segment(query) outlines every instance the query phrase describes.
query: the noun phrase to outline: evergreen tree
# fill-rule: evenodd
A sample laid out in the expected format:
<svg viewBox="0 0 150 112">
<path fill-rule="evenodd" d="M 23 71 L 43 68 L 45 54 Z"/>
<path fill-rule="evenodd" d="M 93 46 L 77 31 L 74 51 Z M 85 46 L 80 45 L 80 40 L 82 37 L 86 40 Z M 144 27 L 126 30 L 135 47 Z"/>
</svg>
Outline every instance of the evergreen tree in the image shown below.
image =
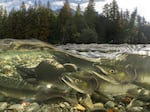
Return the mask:
<svg viewBox="0 0 150 112">
<path fill-rule="evenodd" d="M 16 34 L 17 33 L 16 28 L 18 19 L 17 15 L 18 17 L 16 10 L 14 9 L 12 9 L 8 16 L 8 17 L 7 21 L 6 26 L 8 25 L 8 27 L 5 37 L 8 38 L 16 38 L 17 37 Z"/>
<path fill-rule="evenodd" d="M 82 15 L 81 12 L 80 4 L 78 4 L 76 11 L 75 16 L 79 16 L 78 17 Z"/>
<path fill-rule="evenodd" d="M 102 15 L 106 17 L 108 20 L 110 16 L 110 11 L 109 13 L 110 9 L 110 8 L 109 4 L 105 4 L 103 10 Z"/>
<path fill-rule="evenodd" d="M 49 0 L 47 3 L 46 9 L 47 8 L 51 10 L 51 5 Z"/>
<path fill-rule="evenodd" d="M 34 4 L 34 8 L 37 9 L 38 7 L 37 0 L 35 0 Z M 30 8 L 31 8 L 31 7 L 30 6 Z"/>
<path fill-rule="evenodd" d="M 81 12 L 80 5 L 78 4 L 75 14 L 73 20 L 74 28 L 75 30 L 73 34 L 72 40 L 77 43 L 81 43 L 80 39 L 81 35 L 81 33 L 82 33 L 84 29 L 88 29 L 88 26 L 85 20 L 85 18 L 84 18 L 82 13 Z"/>
<path fill-rule="evenodd" d="M 58 19 L 59 35 L 60 33 L 61 42 L 64 43 L 71 41 L 70 38 L 72 35 L 72 14 L 69 2 L 70 1 L 66 0 L 66 3 L 65 1 L 64 5 L 59 14 Z"/>
<path fill-rule="evenodd" d="M 95 4 L 94 0 L 89 0 L 88 6 L 87 7 L 84 13 L 84 16 L 87 23 L 89 27 L 90 28 L 94 30 L 95 30 L 96 18 L 97 20 L 98 15 L 94 8 Z"/>
<path fill-rule="evenodd" d="M 137 9 L 135 9 L 131 14 L 129 21 L 129 27 L 128 25 L 129 31 L 129 35 L 127 37 L 127 43 L 136 43 L 137 41 L 136 35 L 137 31 L 135 25 L 137 14 Z"/>
<path fill-rule="evenodd" d="M 43 7 L 39 7 L 37 10 L 37 29 L 38 27 L 37 31 L 37 35 L 38 33 L 37 38 L 44 41 L 47 41 L 49 34 L 49 19 L 50 13 L 51 13 L 49 9 Z"/>
<path fill-rule="evenodd" d="M 94 30 L 90 29 L 85 29 L 83 30 L 82 31 L 80 38 L 80 43 L 85 43 L 86 44 L 93 43 L 97 43 L 97 37 L 98 39 L 97 34 Z"/>
<path fill-rule="evenodd" d="M 106 36 L 107 26 L 109 22 L 106 17 L 102 16 L 104 15 L 99 15 L 99 16 L 96 21 L 96 27 L 95 27 L 98 37 L 98 43 L 106 43 Z"/>
<path fill-rule="evenodd" d="M 35 5 L 27 9 L 24 1 L 18 10 L 12 9 L 9 13 L 0 6 L 0 38 L 17 38 L 21 39 L 28 38 L 34 38 L 53 43 L 64 43 L 64 44 L 69 42 L 74 43 L 72 42 L 81 43 L 93 43 L 91 42 L 98 43 L 150 43 L 150 25 L 146 21 L 146 20 L 137 14 L 137 8 L 131 14 L 128 10 L 124 11 L 120 11 L 116 0 L 113 0 L 111 3 L 104 6 L 102 14 L 99 14 L 95 11 L 94 6 L 95 5 L 94 0 L 90 0 L 85 12 L 81 12 L 80 6 L 78 3 L 77 9 L 74 15 L 73 14 L 68 0 L 66 0 L 62 9 L 57 13 L 51 10 L 50 3 L 48 0 L 47 5 L 42 5 L 41 1 L 39 0 L 36 2 L 35 0 Z"/>
<path fill-rule="evenodd" d="M 119 19 L 119 8 L 117 3 L 116 0 L 113 0 L 111 4 L 110 5 L 110 20 L 114 21 L 118 21 Z"/>
<path fill-rule="evenodd" d="M 118 15 L 120 15 L 119 11 L 119 7 L 116 0 L 113 0 L 110 4 L 106 4 L 103 9 L 103 13 L 102 14 L 108 19 L 112 21 L 117 21 L 118 20 L 120 16 Z"/>
<path fill-rule="evenodd" d="M 37 3 L 38 8 L 41 7 L 42 7 L 42 3 L 41 0 L 38 0 L 38 5 Z"/>
<path fill-rule="evenodd" d="M 56 14 L 53 12 L 51 12 L 49 18 L 49 30 L 48 41 L 51 43 L 59 43 L 60 39 L 58 38 L 59 34 L 58 33 L 57 20 L 57 14 Z"/>
<path fill-rule="evenodd" d="M 112 3 L 105 5 L 104 9 L 103 10 L 103 15 L 109 20 L 108 23 L 107 27 L 106 36 L 107 43 L 119 43 L 119 41 L 118 41 L 120 37 L 118 34 L 120 33 L 120 24 L 119 26 L 120 17 L 119 8 L 117 3 L 116 0 L 113 0 Z"/>
<path fill-rule="evenodd" d="M 27 12 L 27 19 L 26 17 L 27 22 L 26 31 L 27 29 L 26 37 L 29 38 L 37 38 L 38 36 L 38 32 L 37 19 L 37 12 L 36 14 L 37 9 L 32 7 L 29 7 L 28 11 Z"/>
<path fill-rule="evenodd" d="M 144 24 L 141 29 L 141 30 L 146 38 L 147 39 L 143 42 L 146 43 L 150 43 L 150 24 L 146 23 L 148 24 Z"/>
<path fill-rule="evenodd" d="M 138 15 L 137 18 L 137 33 L 136 37 L 137 39 L 137 43 L 145 43 L 147 39 L 146 38 L 143 32 L 142 33 L 142 28 L 144 25 L 143 18 L 142 17 Z"/>
<path fill-rule="evenodd" d="M 27 18 L 26 6 L 24 2 L 23 1 L 21 7 L 19 11 L 17 11 L 18 15 L 18 19 L 16 27 L 16 34 L 17 32 L 16 36 L 18 36 L 14 38 L 28 38 L 26 36 L 27 30 L 26 32 L 27 27 L 26 29 L 27 25 L 27 22 L 26 18 Z"/>
<path fill-rule="evenodd" d="M 96 26 L 96 22 L 98 17 L 98 13 L 96 12 L 94 8 L 95 4 L 94 0 L 89 0 L 88 6 L 87 7 L 84 13 L 84 17 L 86 22 L 88 26 L 88 29 L 83 29 L 85 30 L 81 32 L 83 32 L 83 35 L 85 34 L 85 32 L 89 31 L 93 33 L 90 33 L 96 35 L 96 37 L 93 37 L 93 39 L 88 39 L 88 37 L 87 37 L 88 42 L 91 40 L 92 43 L 94 39 L 94 42 L 96 38 L 97 41 L 97 37 Z M 84 36 L 82 36 L 82 38 L 85 37 L 86 39 L 86 36 Z"/>
<path fill-rule="evenodd" d="M 4 37 L 2 37 L 3 25 L 2 26 L 3 22 L 2 24 L 3 16 L 3 9 L 4 8 L 0 7 L 0 39 Z"/>
<path fill-rule="evenodd" d="M 8 15 L 7 11 L 6 10 L 5 8 L 3 11 L 1 22 L 1 30 L 0 37 L 2 38 L 6 38 L 6 36 L 8 32 L 8 27 L 9 27 L 7 23 Z"/>
</svg>

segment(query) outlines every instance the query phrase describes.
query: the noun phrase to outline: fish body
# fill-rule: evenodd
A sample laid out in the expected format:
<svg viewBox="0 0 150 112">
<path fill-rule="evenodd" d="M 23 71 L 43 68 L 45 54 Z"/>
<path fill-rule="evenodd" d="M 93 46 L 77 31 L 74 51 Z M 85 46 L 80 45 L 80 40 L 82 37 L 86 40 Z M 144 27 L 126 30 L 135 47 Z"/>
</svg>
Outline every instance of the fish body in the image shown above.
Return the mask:
<svg viewBox="0 0 150 112">
<path fill-rule="evenodd" d="M 131 83 L 135 84 L 139 86 L 141 85 L 142 86 L 146 85 L 145 87 L 149 85 L 150 87 L 150 56 L 146 56 L 135 54 L 124 54 L 122 55 L 116 59 L 102 59 L 99 68 L 105 75 L 113 77 L 116 80 L 121 83 L 127 84 L 125 83 Z"/>
<path fill-rule="evenodd" d="M 22 80 L 17 79 L 12 77 L 8 77 L 0 75 L 0 94 L 6 97 L 12 98 L 14 99 L 28 101 L 32 102 L 35 101 L 39 102 L 46 101 L 52 98 L 56 98 L 58 97 L 62 98 L 71 103 L 75 103 L 77 102 L 76 99 L 70 99 L 73 98 L 69 93 L 70 90 L 62 87 L 65 87 L 63 86 L 59 87 L 49 83 L 48 85 L 47 83 L 42 85 L 43 84 L 37 85 L 38 84 L 34 85 L 29 83 Z"/>
</svg>

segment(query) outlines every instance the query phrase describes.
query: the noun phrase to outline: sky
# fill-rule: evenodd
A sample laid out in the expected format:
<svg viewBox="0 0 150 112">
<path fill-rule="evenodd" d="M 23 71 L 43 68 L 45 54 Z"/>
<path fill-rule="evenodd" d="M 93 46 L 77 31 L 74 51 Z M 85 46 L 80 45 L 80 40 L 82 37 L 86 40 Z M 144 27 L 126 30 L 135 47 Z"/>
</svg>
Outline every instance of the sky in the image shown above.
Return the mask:
<svg viewBox="0 0 150 112">
<path fill-rule="evenodd" d="M 127 10 L 132 11 L 136 8 L 138 9 L 138 14 L 140 14 L 140 15 L 145 17 L 146 20 L 150 22 L 150 0 L 116 0 L 118 4 L 119 8 L 120 8 L 124 10 L 129 9 Z M 103 0 L 105 1 L 101 0 L 101 2 L 99 2 L 96 4 L 95 5 L 96 10 L 102 10 L 98 7 L 105 5 L 104 4 L 112 2 L 112 0 Z"/>
</svg>

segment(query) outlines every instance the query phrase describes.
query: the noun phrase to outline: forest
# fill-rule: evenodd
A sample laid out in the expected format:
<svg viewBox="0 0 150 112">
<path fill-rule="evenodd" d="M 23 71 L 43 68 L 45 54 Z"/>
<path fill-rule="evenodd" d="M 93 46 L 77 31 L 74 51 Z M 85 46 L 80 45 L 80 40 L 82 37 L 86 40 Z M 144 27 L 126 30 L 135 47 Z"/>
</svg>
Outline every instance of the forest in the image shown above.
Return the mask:
<svg viewBox="0 0 150 112">
<path fill-rule="evenodd" d="M 150 43 L 150 23 L 146 21 L 144 17 L 141 17 L 138 13 L 138 9 L 135 9 L 132 13 L 128 10 L 123 11 L 119 7 L 116 0 L 112 0 L 112 2 L 104 5 L 102 13 L 99 14 L 94 8 L 95 4 L 94 0 L 89 0 L 88 6 L 87 6 L 85 12 L 81 11 L 80 5 L 79 3 L 75 11 L 70 8 L 69 0 L 66 0 L 63 7 L 59 10 L 55 11 L 52 11 L 50 1 L 44 6 L 40 1 L 33 4 L 35 5 L 28 8 L 27 9 L 24 1 L 20 7 L 20 10 L 13 9 L 9 12 L 1 7 L 0 10 L 0 39 L 8 38 L 23 39 L 37 39 L 48 42 L 54 44 L 58 44 L 75 43 L 80 44 L 84 43 L 86 44 L 91 43 L 124 44 L 122 43 L 133 44 L 138 44 L 142 43 L 146 44 Z"/>
</svg>

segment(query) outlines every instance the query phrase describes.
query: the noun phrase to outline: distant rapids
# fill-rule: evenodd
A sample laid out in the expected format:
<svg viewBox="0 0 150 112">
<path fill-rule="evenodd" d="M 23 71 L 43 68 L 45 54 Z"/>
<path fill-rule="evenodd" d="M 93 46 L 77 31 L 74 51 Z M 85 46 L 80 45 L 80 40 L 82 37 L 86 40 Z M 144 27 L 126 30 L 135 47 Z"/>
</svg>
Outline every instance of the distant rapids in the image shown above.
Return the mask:
<svg viewBox="0 0 150 112">
<path fill-rule="evenodd" d="M 65 45 L 61 45 L 57 46 L 59 49 L 64 50 L 71 53 L 85 57 L 92 58 L 114 58 L 120 55 L 125 53 L 126 54 L 136 54 L 150 56 L 150 44 L 138 44 L 134 45 L 124 44 L 69 44 Z"/>
</svg>

